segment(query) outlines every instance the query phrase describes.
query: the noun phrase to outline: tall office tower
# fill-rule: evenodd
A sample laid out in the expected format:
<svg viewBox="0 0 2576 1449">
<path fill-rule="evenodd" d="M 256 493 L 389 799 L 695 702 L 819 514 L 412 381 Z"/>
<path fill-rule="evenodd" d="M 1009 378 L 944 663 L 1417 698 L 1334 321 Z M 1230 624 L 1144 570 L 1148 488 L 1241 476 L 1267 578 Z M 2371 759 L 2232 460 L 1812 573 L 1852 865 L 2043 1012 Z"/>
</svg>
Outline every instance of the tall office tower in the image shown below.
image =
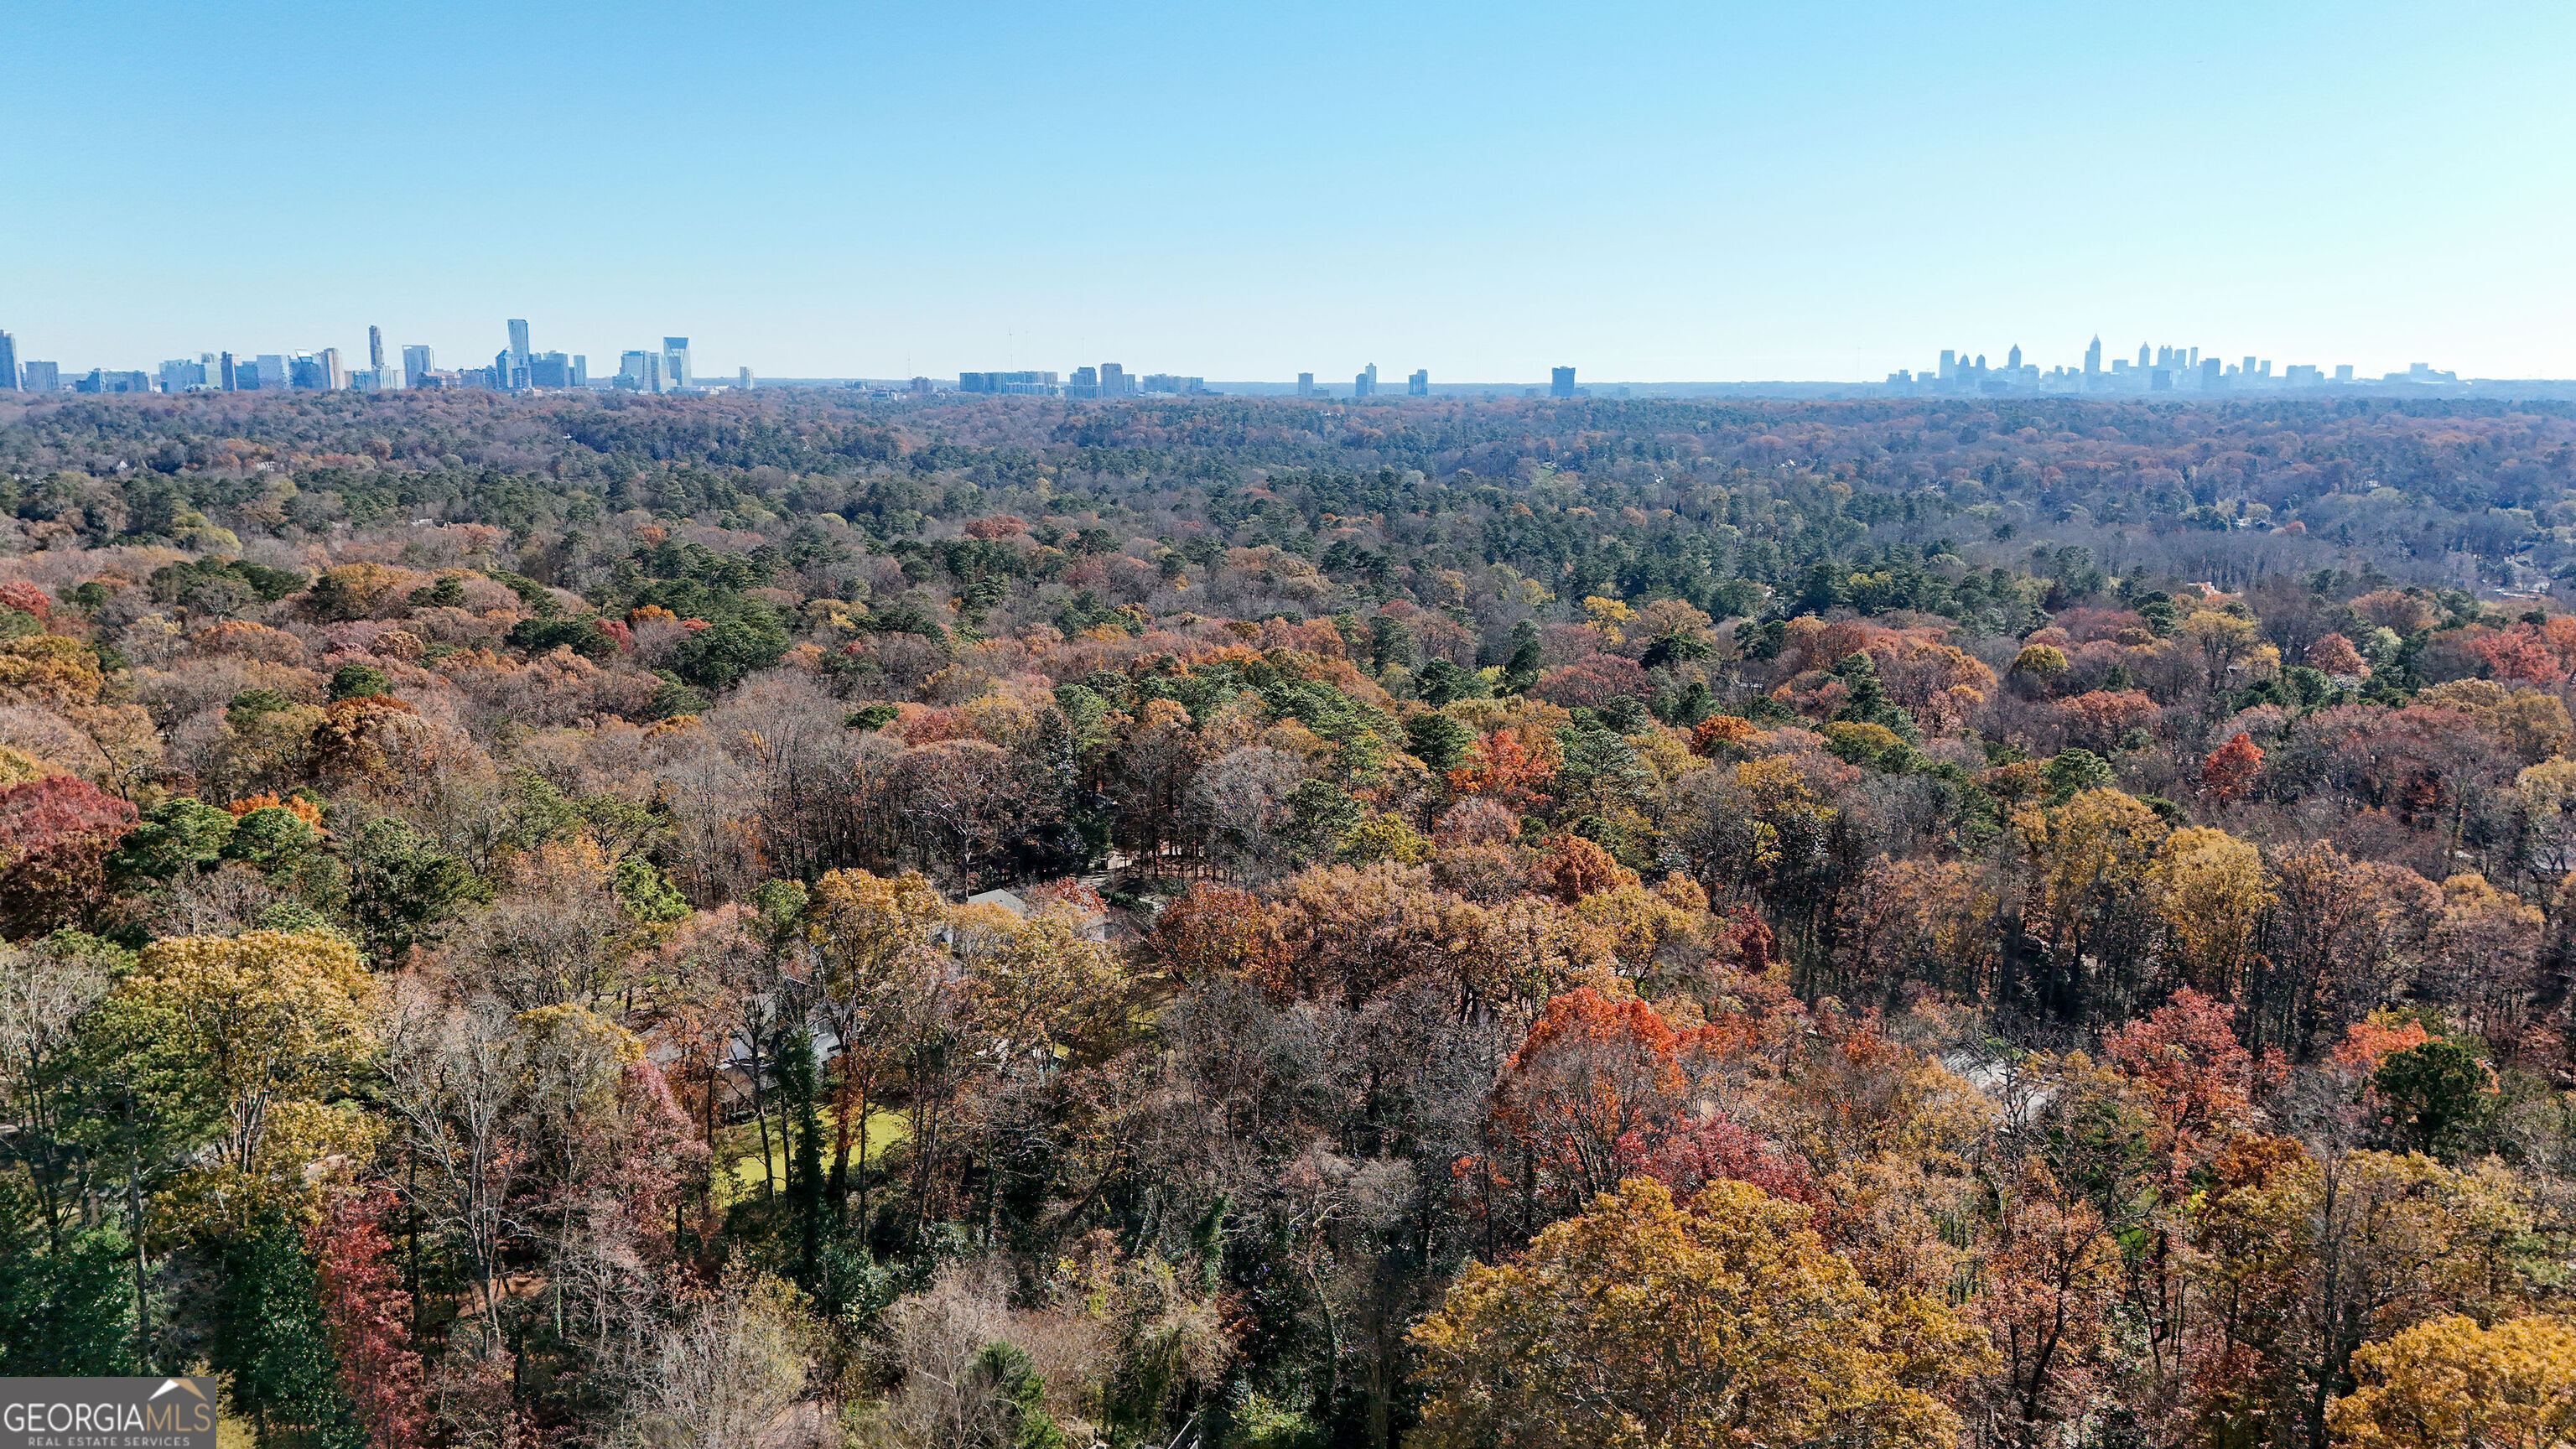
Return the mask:
<svg viewBox="0 0 2576 1449">
<path fill-rule="evenodd" d="M 2218 358 L 2213 357 L 2200 361 L 2199 366 L 2201 388 L 2206 391 L 2214 391 L 2223 386 L 2222 363 Z"/>
<path fill-rule="evenodd" d="M 2341 364 L 2335 366 L 2335 381 L 2339 383 L 2351 383 L 2354 379 L 2354 366 L 2349 364 Z"/>
<path fill-rule="evenodd" d="M 666 380 L 671 387 L 692 387 L 696 385 L 688 337 L 666 337 L 663 341 Z"/>
<path fill-rule="evenodd" d="M 2009 350 L 2007 356 L 2007 366 L 2017 371 L 2022 365 L 2022 351 L 2016 343 Z"/>
<path fill-rule="evenodd" d="M 752 372 L 747 366 L 742 366 L 738 372 L 737 386 L 742 390 L 747 391 L 754 389 L 755 384 Z"/>
<path fill-rule="evenodd" d="M 2086 374 L 2099 374 L 2102 369 L 2102 344 L 2097 334 L 2092 340 L 2085 354 L 2084 370 Z"/>
<path fill-rule="evenodd" d="M 586 354 L 575 354 L 572 358 L 572 386 L 577 389 L 587 389 L 589 385 Z"/>
<path fill-rule="evenodd" d="M 428 345 L 407 345 L 402 348 L 402 361 L 407 386 L 417 388 L 423 385 L 429 373 L 434 370 L 434 349 Z"/>
<path fill-rule="evenodd" d="M 1408 377 L 1408 396 L 1428 396 L 1429 380 L 1427 369 L 1417 369 Z"/>
<path fill-rule="evenodd" d="M 508 319 L 510 366 L 524 366 L 531 352 L 529 323 L 524 319 Z M 507 385 L 506 371 L 502 382 Z"/>
<path fill-rule="evenodd" d="M 2188 365 L 2196 367 L 2200 364 L 2200 349 L 2196 347 L 2189 348 Z"/>
<path fill-rule="evenodd" d="M 238 390 L 238 376 L 234 355 L 227 351 L 220 354 L 220 389 L 228 392 Z"/>
<path fill-rule="evenodd" d="M 2255 376 L 2257 371 L 2257 357 L 2248 354 L 2242 359 L 2241 375 L 2249 380 Z"/>
<path fill-rule="evenodd" d="M 22 365 L 23 377 L 23 389 L 29 393 L 50 394 L 61 390 L 58 364 L 50 361 L 29 360 Z"/>
<path fill-rule="evenodd" d="M 1353 398 L 1366 398 L 1374 395 L 1376 390 L 1376 365 L 1372 364 L 1355 375 Z"/>
<path fill-rule="evenodd" d="M 371 324 L 368 329 L 369 341 L 369 368 L 380 373 L 385 369 L 385 357 L 381 329 L 376 325 Z"/>
<path fill-rule="evenodd" d="M 1952 349 L 1945 349 L 1940 353 L 1939 364 L 1939 378 L 1944 381 L 1952 379 L 1956 370 L 1956 352 Z"/>
<path fill-rule="evenodd" d="M 322 349 L 318 358 L 325 390 L 344 390 L 350 382 L 339 351 L 336 347 Z"/>
<path fill-rule="evenodd" d="M 1575 394 L 1576 371 L 1575 367 L 1557 367 L 1552 369 L 1550 397 L 1571 399 Z"/>
<path fill-rule="evenodd" d="M 275 354 L 261 354 L 255 359 L 260 388 L 267 390 L 282 390 L 292 386 L 292 374 L 285 355 Z"/>
<path fill-rule="evenodd" d="M 1134 383 L 1124 372 L 1123 365 L 1115 363 L 1104 363 L 1099 365 L 1098 380 L 1099 395 L 1104 398 L 1129 396 L 1134 392 Z"/>
<path fill-rule="evenodd" d="M 2142 369 L 2150 367 L 2150 353 L 2148 345 L 2142 342 L 2138 352 L 2137 365 Z"/>
<path fill-rule="evenodd" d="M 1315 395 L 1314 373 L 1310 372 L 1302 372 L 1297 375 L 1296 395 L 1301 398 L 1307 398 Z"/>
<path fill-rule="evenodd" d="M 0 390 L 20 391 L 20 376 L 13 334 L 0 330 Z"/>
<path fill-rule="evenodd" d="M 1075 368 L 1065 394 L 1073 398 L 1096 398 L 1101 396 L 1100 381 L 1098 369 L 1092 366 L 1087 365 Z"/>
</svg>

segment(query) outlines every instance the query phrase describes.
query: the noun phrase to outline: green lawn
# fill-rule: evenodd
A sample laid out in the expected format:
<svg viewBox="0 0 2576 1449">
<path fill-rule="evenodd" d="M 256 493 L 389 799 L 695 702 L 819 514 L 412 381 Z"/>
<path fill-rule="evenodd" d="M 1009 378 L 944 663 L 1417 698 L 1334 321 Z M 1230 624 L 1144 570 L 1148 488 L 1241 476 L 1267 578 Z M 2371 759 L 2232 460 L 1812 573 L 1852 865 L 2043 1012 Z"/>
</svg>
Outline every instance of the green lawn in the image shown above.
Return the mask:
<svg viewBox="0 0 2576 1449">
<path fill-rule="evenodd" d="M 777 1120 L 772 1117 L 766 1178 L 758 1124 L 747 1121 L 718 1129 L 716 1136 L 716 1155 L 721 1166 L 716 1176 L 728 1203 L 758 1198 L 769 1181 L 784 1187 L 790 1154 L 788 1143 L 782 1141 Z M 867 1151 L 869 1161 L 878 1160 L 905 1136 L 905 1120 L 900 1112 L 880 1110 L 869 1115 Z M 821 1108 L 825 1165 L 828 1170 L 837 1138 L 838 1114 L 827 1104 Z M 852 1154 L 858 1152 L 855 1134 Z"/>
</svg>

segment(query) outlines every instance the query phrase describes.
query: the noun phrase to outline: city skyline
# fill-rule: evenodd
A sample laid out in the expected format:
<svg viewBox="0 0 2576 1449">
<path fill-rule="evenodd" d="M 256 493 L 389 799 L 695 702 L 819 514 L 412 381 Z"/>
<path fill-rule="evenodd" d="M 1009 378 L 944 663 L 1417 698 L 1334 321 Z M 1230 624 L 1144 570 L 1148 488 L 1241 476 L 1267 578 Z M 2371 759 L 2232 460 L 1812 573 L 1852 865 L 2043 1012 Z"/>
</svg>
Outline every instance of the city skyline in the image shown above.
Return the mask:
<svg viewBox="0 0 2576 1449">
<path fill-rule="evenodd" d="M 535 350 L 530 319 L 503 320 L 505 343 L 488 368 L 468 361 L 437 367 L 435 344 L 388 343 L 381 324 L 366 324 L 367 369 L 346 368 L 332 345 L 280 353 L 200 351 L 162 360 L 150 368 L 81 366 L 63 356 L 36 360 L 12 330 L 0 329 L 0 385 L 29 391 L 129 392 L 130 391 L 329 389 L 388 391 L 426 386 L 565 390 L 696 391 L 701 385 L 689 336 L 663 334 L 658 347 L 621 350 L 614 370 L 593 375 L 586 354 Z M 2463 380 L 2460 371 L 2414 359 L 2401 368 L 2370 369 L 2349 362 L 2277 362 L 2256 352 L 2235 361 L 2199 346 L 2140 342 L 2135 357 L 2110 356 L 2097 332 L 2075 362 L 2024 362 L 2024 348 L 2011 343 L 2000 365 L 1967 348 L 1942 348 L 1935 366 L 1888 371 L 1877 386 L 1904 392 L 2134 392 L 2187 395 L 2336 383 L 2354 385 L 2454 383 Z M 717 370 L 711 389 L 751 385 L 757 375 L 775 380 L 874 381 L 909 383 L 910 390 L 1060 396 L 1090 400 L 1144 395 L 1197 395 L 1212 391 L 1206 374 L 1142 373 L 1120 363 L 1076 364 L 1071 369 L 963 369 L 949 377 L 924 374 L 824 373 L 811 379 L 791 379 L 740 362 L 731 373 Z M 1444 382 L 1438 389 L 1521 387 L 1569 398 L 1589 392 L 1575 386 L 1577 368 L 1549 363 L 1545 382 L 1506 377 Z M 1767 383 L 1870 387 L 1871 378 L 1608 379 L 1607 386 L 1748 385 Z M 1365 398 L 1383 394 L 1378 364 L 1366 363 L 1346 389 L 1318 382 L 1313 371 L 1296 372 L 1296 395 Z M 1415 368 L 1405 379 L 1403 396 L 1427 396 L 1436 392 L 1429 367 Z M 1229 380 L 1236 385 L 1289 386 L 1268 377 Z M 2553 378 L 2469 379 L 2470 381 L 2567 381 Z"/>
<path fill-rule="evenodd" d="M 707 353 L 783 376 L 939 376 L 1146 356 L 1214 378 L 1306 370 L 1346 381 L 1369 358 L 1442 377 L 1536 376 L 1568 357 L 1598 378 L 1877 379 L 1967 337 L 2261 338 L 2260 351 L 2383 373 L 2423 360 L 2485 378 L 2576 374 L 2576 292 L 2557 256 L 2576 198 L 2555 184 L 2571 110 L 2548 65 L 2576 43 L 2576 10 L 2506 2 L 2424 27 L 2395 5 L 2163 6 L 2151 18 L 2029 4 L 1962 13 L 1869 5 L 1846 24 L 1790 8 L 1636 5 L 1571 17 L 1552 7 L 1030 12 L 1005 25 L 934 8 L 766 6 L 717 26 L 646 6 L 617 16 L 462 2 L 431 11 L 355 10 L 318 25 L 244 5 L 173 6 L 143 26 L 72 6 L 18 16 L 0 75 L 0 110 L 16 143 L 0 241 L 34 284 L 1 298 L 26 351 L 80 370 L 193 354 L 215 338 L 363 351 L 364 322 L 455 356 L 490 356 L 489 312 L 524 297 L 594 359 L 683 330 Z M 449 147 L 388 147 L 376 125 L 300 125 L 290 146 L 246 130 L 211 167 L 172 117 L 306 113 L 314 76 L 357 76 L 439 113 L 511 119 Z M 1295 116 L 1372 115 L 1347 142 L 1318 146 Z M 667 125 L 630 124 L 639 95 L 663 98 Z"/>
</svg>

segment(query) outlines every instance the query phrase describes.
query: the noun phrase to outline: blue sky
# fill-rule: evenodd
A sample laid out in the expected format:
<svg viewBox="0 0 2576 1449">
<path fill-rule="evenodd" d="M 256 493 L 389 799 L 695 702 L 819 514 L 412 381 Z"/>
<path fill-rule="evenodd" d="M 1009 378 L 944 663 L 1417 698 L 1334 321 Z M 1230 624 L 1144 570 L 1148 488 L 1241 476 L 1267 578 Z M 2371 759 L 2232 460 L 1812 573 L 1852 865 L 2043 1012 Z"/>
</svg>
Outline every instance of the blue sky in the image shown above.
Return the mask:
<svg viewBox="0 0 2576 1449">
<path fill-rule="evenodd" d="M 691 335 L 701 371 L 888 376 L 1101 361 L 1229 379 L 1429 368 L 1436 380 L 1525 380 L 1570 363 L 1587 379 L 1873 378 L 1953 348 L 2071 362 L 2097 330 L 2115 354 L 2146 341 L 2381 372 L 2421 360 L 2482 376 L 2576 375 L 2576 89 L 2576 5 L 1513 5 L 550 5 L 441 0 L 426 5 L 20 5 L 0 43 L 0 320 L 27 357 L 127 367 L 205 350 L 363 349 L 368 323 L 456 362 L 489 360 L 511 315 L 531 318 L 538 347 L 588 353 L 595 369 L 668 333 Z"/>
</svg>

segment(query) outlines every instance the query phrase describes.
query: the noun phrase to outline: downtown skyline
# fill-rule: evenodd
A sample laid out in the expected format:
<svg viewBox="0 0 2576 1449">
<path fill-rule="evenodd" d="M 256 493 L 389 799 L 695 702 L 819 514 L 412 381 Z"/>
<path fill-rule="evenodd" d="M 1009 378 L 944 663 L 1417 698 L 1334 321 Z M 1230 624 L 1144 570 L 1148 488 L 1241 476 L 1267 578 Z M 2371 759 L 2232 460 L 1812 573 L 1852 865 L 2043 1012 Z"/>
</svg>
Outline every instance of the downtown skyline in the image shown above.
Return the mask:
<svg viewBox="0 0 2576 1449">
<path fill-rule="evenodd" d="M 1435 378 L 1427 366 L 1396 373 L 1383 385 L 1377 363 L 1366 364 L 1346 383 L 1316 368 L 1210 383 L 1208 373 L 1154 372 L 1113 361 L 1051 368 L 963 368 L 945 375 L 860 369 L 804 375 L 782 374 L 741 362 L 710 368 L 688 336 L 664 333 L 656 345 L 579 352 L 536 346 L 530 320 L 511 317 L 499 329 L 504 343 L 486 364 L 469 343 L 461 352 L 396 339 L 372 323 L 355 349 L 328 344 L 271 351 L 181 348 L 174 357 L 89 364 L 77 348 L 38 358 L 45 345 L 0 326 L 0 362 L 14 365 L 0 387 L 69 392 L 328 390 L 388 391 L 424 387 L 470 387 L 500 390 L 705 391 L 751 386 L 757 376 L 780 382 L 879 382 L 922 391 L 1048 395 L 1081 399 L 1204 394 L 1230 385 L 1319 397 L 1418 396 L 1465 390 L 1523 389 L 1559 397 L 1590 394 L 1592 373 L 1578 389 L 1575 368 L 1555 361 L 1532 366 L 1528 377 Z M 2529 381 L 2565 379 L 2486 379 L 2419 359 L 2388 367 L 2225 354 L 2219 349 L 2144 343 L 2108 354 L 2098 333 L 2071 357 L 2045 367 L 2017 343 L 1989 358 L 1969 348 L 1941 348 L 1937 364 L 1889 369 L 1883 377 L 1607 379 L 1601 385 L 1618 389 L 1783 384 L 1881 389 L 1903 393 L 2142 393 L 2180 397 L 2312 386 L 2435 385 L 2471 380 Z"/>
</svg>

